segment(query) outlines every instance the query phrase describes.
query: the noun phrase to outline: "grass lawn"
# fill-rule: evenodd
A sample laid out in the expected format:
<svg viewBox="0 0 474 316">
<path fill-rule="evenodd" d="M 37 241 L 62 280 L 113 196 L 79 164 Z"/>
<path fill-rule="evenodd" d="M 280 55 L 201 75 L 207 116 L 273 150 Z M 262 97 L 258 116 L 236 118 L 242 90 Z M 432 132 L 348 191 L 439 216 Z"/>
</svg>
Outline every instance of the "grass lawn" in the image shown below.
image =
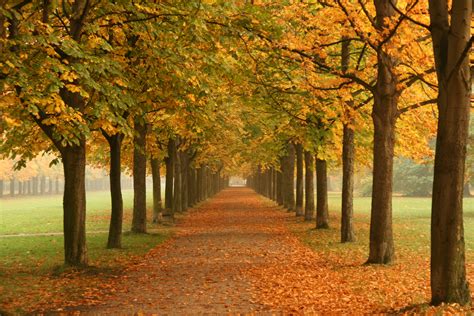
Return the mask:
<svg viewBox="0 0 474 316">
<path fill-rule="evenodd" d="M 5 311 L 12 313 L 22 313 L 53 304 L 66 305 L 65 302 L 90 300 L 94 291 L 101 292 L 104 286 L 110 286 L 120 272 L 157 245 L 165 241 L 171 234 L 172 228 L 148 223 L 150 234 L 138 234 L 124 233 L 122 243 L 123 249 L 105 249 L 107 233 L 96 231 L 108 231 L 110 203 L 108 191 L 88 193 L 87 208 L 87 243 L 90 268 L 79 270 L 63 267 L 63 236 L 17 236 L 0 238 L 0 316 Z M 62 232 L 62 196 L 53 196 L 17 198 L 0 200 L 0 234 L 36 233 L 49 232 Z M 124 229 L 129 230 L 131 222 L 131 209 L 133 201 L 133 192 L 129 190 L 123 192 L 124 204 Z M 149 209 L 152 204 L 151 192 L 148 196 Z M 104 283 L 104 279 L 109 281 Z"/>
<path fill-rule="evenodd" d="M 0 235 L 6 234 L 59 232 L 63 232 L 62 215 L 62 195 L 55 195 L 53 196 L 36 196 L 17 198 L 6 198 L 0 199 Z M 106 191 L 87 192 L 87 211 L 86 215 L 87 227 L 87 231 L 103 231 L 108 229 L 110 214 L 110 193 Z M 124 214 L 124 229 L 129 230 L 131 223 L 131 210 L 133 203 L 133 190 L 123 190 Z M 152 191 L 147 191 L 147 203 L 151 208 L 152 202 Z"/>
</svg>

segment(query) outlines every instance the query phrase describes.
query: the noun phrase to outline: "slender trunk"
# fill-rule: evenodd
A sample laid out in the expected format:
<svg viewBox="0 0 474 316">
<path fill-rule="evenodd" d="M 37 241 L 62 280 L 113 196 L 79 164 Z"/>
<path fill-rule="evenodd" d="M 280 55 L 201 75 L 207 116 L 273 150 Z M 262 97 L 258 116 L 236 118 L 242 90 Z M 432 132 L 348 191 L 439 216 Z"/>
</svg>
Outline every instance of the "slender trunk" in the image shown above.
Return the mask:
<svg viewBox="0 0 474 316">
<path fill-rule="evenodd" d="M 315 194 L 314 187 L 314 157 L 312 153 L 308 151 L 304 151 L 305 165 L 305 208 L 304 215 L 305 221 L 309 221 L 314 219 L 315 207 L 314 198 Z"/>
<path fill-rule="evenodd" d="M 394 248 L 392 226 L 392 200 L 393 178 L 393 166 L 396 120 L 398 116 L 398 110 L 397 106 L 399 93 L 397 89 L 398 78 L 394 70 L 394 58 L 387 53 L 383 45 L 377 52 L 377 80 L 374 92 L 374 103 L 372 111 L 372 117 L 374 126 L 373 173 L 373 182 L 371 212 L 369 256 L 367 263 L 386 264 L 393 262 L 395 252 Z M 375 1 L 377 15 L 376 24 L 379 31 L 386 31 L 389 27 L 388 22 L 396 13 L 388 1 Z M 396 1 L 392 4 L 396 6 Z"/>
<path fill-rule="evenodd" d="M 181 161 L 181 152 L 175 151 L 174 162 L 175 169 L 174 174 L 174 185 L 173 189 L 174 193 L 173 200 L 172 215 L 173 219 L 176 212 L 182 212 L 182 184 Z"/>
<path fill-rule="evenodd" d="M 15 179 L 13 176 L 10 180 L 10 191 L 9 193 L 11 197 L 14 197 L 15 195 Z"/>
<path fill-rule="evenodd" d="M 316 229 L 324 229 L 329 228 L 328 200 L 327 174 L 327 164 L 326 160 L 318 159 L 317 157 L 316 161 L 317 191 L 316 216 Z"/>
<path fill-rule="evenodd" d="M 107 244 L 107 248 L 121 248 L 123 215 L 123 203 L 121 187 L 121 146 L 123 138 L 123 134 L 118 133 L 111 136 L 104 134 L 109 144 L 110 152 L 110 166 L 109 175 L 111 199 L 111 214 L 108 239 Z"/>
<path fill-rule="evenodd" d="M 473 48 L 468 44 L 471 36 L 470 31 L 472 20 L 472 1 L 460 0 L 453 0 L 450 13 L 447 1 L 429 1 L 429 7 L 431 22 L 431 28 L 438 81 L 438 108 L 439 112 L 434 171 L 431 231 L 431 280 L 432 304 L 451 303 L 470 304 L 471 297 L 468 283 L 466 279 L 464 229 L 463 220 L 463 189 L 465 170 L 466 150 L 469 127 L 470 104 L 472 76 L 469 66 L 469 51 Z"/>
<path fill-rule="evenodd" d="M 188 152 L 187 150 L 182 152 L 181 157 L 181 179 L 182 193 L 181 197 L 182 209 L 184 211 L 186 211 L 188 207 L 189 194 L 188 187 L 188 179 L 189 159 Z"/>
<path fill-rule="evenodd" d="M 40 179 L 40 194 L 43 195 L 46 193 L 46 178 L 45 176 L 41 176 Z"/>
<path fill-rule="evenodd" d="M 146 124 L 138 118 L 134 121 L 135 127 L 134 146 L 133 159 L 133 172 L 134 196 L 132 226 L 131 231 L 135 233 L 146 233 L 146 219 L 147 221 L 146 212 Z"/>
<path fill-rule="evenodd" d="M 188 169 L 188 206 L 191 207 L 195 205 L 196 203 L 196 187 L 195 185 L 196 179 L 195 180 L 196 175 L 196 169 L 190 166 Z"/>
<path fill-rule="evenodd" d="M 153 223 L 157 223 L 161 222 L 162 218 L 161 183 L 160 164 L 160 160 L 156 158 L 152 158 L 151 161 L 152 176 L 153 186 Z"/>
<path fill-rule="evenodd" d="M 295 145 L 296 153 L 296 204 L 295 206 L 296 216 L 304 216 L 303 209 L 303 196 L 304 192 L 303 167 L 303 145 L 299 143 Z"/>
<path fill-rule="evenodd" d="M 173 201 L 173 192 L 174 170 L 174 162 L 175 150 L 176 148 L 174 139 L 170 138 L 168 142 L 167 151 L 167 157 L 165 160 L 166 165 L 165 200 L 165 209 L 170 210 L 172 209 Z"/>
<path fill-rule="evenodd" d="M 283 205 L 283 188 L 284 184 L 282 171 L 278 170 L 277 173 L 276 178 L 277 176 L 277 200 L 276 200 L 278 205 Z M 283 163 L 281 161 L 280 166 L 280 168 L 283 169 L 283 166 L 282 168 Z"/>
<path fill-rule="evenodd" d="M 353 226 L 353 198 L 354 176 L 354 160 L 355 158 L 354 153 L 355 149 L 354 144 L 354 131 L 348 124 L 344 124 L 343 131 L 343 166 L 342 195 L 341 218 L 341 243 L 355 241 L 355 238 Z"/>
<path fill-rule="evenodd" d="M 39 181 L 38 176 L 34 176 L 32 180 L 32 194 L 36 196 L 39 192 Z M 30 194 L 31 193 L 30 188 L 28 185 L 28 194 Z"/>
<path fill-rule="evenodd" d="M 55 186 L 55 190 L 56 194 L 60 194 L 60 186 L 59 177 L 56 177 L 55 184 L 56 184 Z"/>
<path fill-rule="evenodd" d="M 23 183 L 22 181 L 18 181 L 18 195 L 22 195 L 24 194 L 23 189 Z"/>
<path fill-rule="evenodd" d="M 295 207 L 295 202 L 294 181 L 295 149 L 293 143 L 289 142 L 287 148 L 287 155 L 284 159 L 283 179 L 284 183 L 283 182 L 284 207 L 289 211 L 293 211 Z"/>
<path fill-rule="evenodd" d="M 51 195 L 53 194 L 53 180 L 50 176 L 48 182 L 48 194 Z"/>
<path fill-rule="evenodd" d="M 196 187 L 196 193 L 197 201 L 200 202 L 203 200 L 203 186 L 202 188 L 203 182 L 203 168 L 201 165 L 198 169 L 197 167 Z"/>
<path fill-rule="evenodd" d="M 2 180 L 4 179 L 0 180 L 0 198 L 4 196 L 4 180 Z"/>
<path fill-rule="evenodd" d="M 63 163 L 65 184 L 64 184 L 63 207 L 64 243 L 65 255 L 65 263 L 71 265 L 87 265 L 88 260 L 86 242 L 86 231 L 85 227 L 86 209 L 85 178 L 86 156 L 86 150 L 85 141 L 83 138 L 78 146 L 62 147 L 61 154 Z"/>
</svg>

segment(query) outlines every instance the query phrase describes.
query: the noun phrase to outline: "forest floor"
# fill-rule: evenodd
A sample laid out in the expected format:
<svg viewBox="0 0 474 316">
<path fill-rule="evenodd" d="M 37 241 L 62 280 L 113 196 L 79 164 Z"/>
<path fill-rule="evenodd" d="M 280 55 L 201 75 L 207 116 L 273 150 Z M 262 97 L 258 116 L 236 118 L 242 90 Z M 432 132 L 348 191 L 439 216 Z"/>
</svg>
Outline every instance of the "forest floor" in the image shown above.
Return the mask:
<svg viewBox="0 0 474 316">
<path fill-rule="evenodd" d="M 326 230 L 314 230 L 312 222 L 308 224 L 247 188 L 228 188 L 190 211 L 178 222 L 172 237 L 150 250 L 147 254 L 122 262 L 123 268 L 118 270 L 97 269 L 57 272 L 58 281 L 71 283 L 78 295 L 38 305 L 29 311 L 88 315 L 145 314 L 282 314 L 342 313 L 347 314 L 424 312 L 429 314 L 439 312 L 462 312 L 458 306 L 445 306 L 435 309 L 427 305 L 429 298 L 429 258 L 424 248 L 415 247 L 407 237 L 398 249 L 396 264 L 383 266 L 363 265 L 366 254 L 367 230 L 366 218 L 355 219 L 359 242 L 341 245 L 338 241 L 338 225 Z M 467 264 L 471 284 L 474 279 L 473 264 Z M 331 222 L 337 223 L 338 218 L 332 215 Z M 419 239 L 416 235 L 409 238 Z"/>
</svg>

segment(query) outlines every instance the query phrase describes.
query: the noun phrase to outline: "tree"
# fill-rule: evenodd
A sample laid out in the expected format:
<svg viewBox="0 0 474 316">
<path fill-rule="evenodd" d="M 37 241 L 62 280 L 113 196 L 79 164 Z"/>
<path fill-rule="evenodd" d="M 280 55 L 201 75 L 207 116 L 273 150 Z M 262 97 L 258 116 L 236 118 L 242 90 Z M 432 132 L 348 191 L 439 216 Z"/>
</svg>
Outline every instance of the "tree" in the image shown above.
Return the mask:
<svg viewBox="0 0 474 316">
<path fill-rule="evenodd" d="M 466 151 L 470 111 L 471 81 L 468 54 L 472 46 L 473 38 L 470 34 L 470 27 L 472 19 L 472 1 L 454 0 L 450 9 L 447 1 L 434 1 L 430 0 L 429 7 L 431 24 L 430 29 L 432 37 L 439 91 L 438 96 L 438 108 L 439 112 L 435 159 L 432 205 L 431 244 L 431 278 L 432 304 L 439 304 L 444 302 L 465 305 L 470 303 L 471 299 L 469 288 L 466 278 L 463 218 L 463 193 Z"/>
</svg>

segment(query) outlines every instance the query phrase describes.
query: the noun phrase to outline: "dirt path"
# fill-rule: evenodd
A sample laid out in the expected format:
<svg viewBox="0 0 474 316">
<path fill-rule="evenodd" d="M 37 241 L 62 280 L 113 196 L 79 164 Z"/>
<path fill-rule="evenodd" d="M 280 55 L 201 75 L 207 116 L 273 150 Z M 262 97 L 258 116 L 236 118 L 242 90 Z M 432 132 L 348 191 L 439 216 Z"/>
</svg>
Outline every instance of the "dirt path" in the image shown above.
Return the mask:
<svg viewBox="0 0 474 316">
<path fill-rule="evenodd" d="M 288 215 L 250 190 L 245 188 L 231 188 L 225 190 L 196 209 L 192 210 L 178 226 L 177 236 L 169 242 L 153 250 L 142 263 L 130 269 L 115 288 L 119 288 L 121 292 L 108 299 L 105 305 L 90 307 L 85 310 L 86 314 L 131 314 L 140 312 L 165 314 L 193 314 L 212 313 L 223 314 L 240 312 L 245 313 L 268 310 L 264 305 L 256 303 L 256 299 L 252 295 L 252 281 L 248 274 L 250 270 L 265 264 L 269 254 L 281 252 L 281 244 L 278 237 L 285 231 L 284 218 Z"/>
</svg>

